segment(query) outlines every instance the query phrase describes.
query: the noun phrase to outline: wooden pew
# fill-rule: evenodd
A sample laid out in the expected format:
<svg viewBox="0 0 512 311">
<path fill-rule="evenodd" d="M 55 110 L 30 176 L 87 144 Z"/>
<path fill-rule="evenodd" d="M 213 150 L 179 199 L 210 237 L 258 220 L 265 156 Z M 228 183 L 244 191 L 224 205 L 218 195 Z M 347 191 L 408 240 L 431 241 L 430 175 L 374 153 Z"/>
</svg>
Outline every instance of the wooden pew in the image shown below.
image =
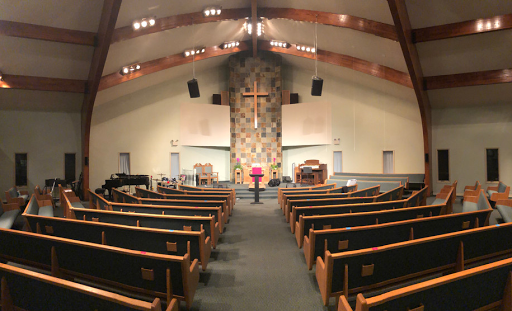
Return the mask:
<svg viewBox="0 0 512 311">
<path fill-rule="evenodd" d="M 299 191 L 310 190 L 326 190 L 335 188 L 336 185 L 334 184 L 328 184 L 330 185 L 324 184 L 326 185 L 322 185 L 310 187 L 288 188 L 278 188 L 278 203 L 281 203 L 281 198 L 284 193 Z"/>
<path fill-rule="evenodd" d="M 51 272 L 53 277 L 77 277 L 136 293 L 140 293 L 166 299 L 170 302 L 173 297 L 185 301 L 188 309 L 190 309 L 199 279 L 198 260 L 191 261 L 189 255 L 178 256 L 149 253 L 92 243 L 33 233 L 6 229 L 0 229 L 0 258 L 10 261 L 45 269 Z"/>
<path fill-rule="evenodd" d="M 203 207 L 179 206 L 161 205 L 139 204 L 117 203 L 110 203 L 109 207 L 111 211 L 139 213 L 163 215 L 186 216 L 198 216 L 207 217 L 214 216 L 214 221 L 218 226 L 221 233 L 224 232 L 224 228 L 225 220 L 220 206 L 214 207 Z"/>
<path fill-rule="evenodd" d="M 299 215 L 299 220 L 296 224 L 295 234 L 299 248 L 301 248 L 306 238 L 305 233 L 308 229 L 333 228 L 331 229 L 339 228 L 363 226 L 392 222 L 410 219 L 435 216 L 444 215 L 446 210 L 446 204 L 441 204 L 437 205 L 433 205 L 380 211 L 368 212 L 352 213 L 328 215 L 306 216 Z"/>
<path fill-rule="evenodd" d="M 374 187 L 354 191 L 347 193 L 342 193 L 341 190 L 343 188 L 336 188 L 328 190 L 324 194 L 322 190 L 305 191 L 303 192 L 298 192 L 291 194 L 283 194 L 282 201 L 282 208 L 285 212 L 286 216 L 286 208 L 289 204 L 288 203 L 289 200 L 300 199 L 305 199 L 309 198 L 312 199 L 324 197 L 325 198 L 332 198 L 365 197 L 373 197 L 379 195 L 379 185 Z M 288 222 L 288 215 L 287 220 Z"/>
<path fill-rule="evenodd" d="M 71 212 L 76 216 L 74 218 L 82 220 L 103 222 L 130 226 L 154 228 L 157 229 L 193 231 L 201 232 L 203 229 L 206 237 L 210 237 L 212 243 L 212 247 L 216 248 L 220 233 L 219 224 L 215 222 L 214 216 L 207 217 L 189 216 L 179 216 L 133 213 L 125 212 L 107 211 L 92 209 L 71 208 Z"/>
<path fill-rule="evenodd" d="M 452 198 L 452 204 L 455 203 L 456 198 L 456 189 L 458 184 L 458 182 L 456 179 L 452 185 L 446 185 L 442 187 L 439 193 L 445 193 L 449 192 L 452 188 L 455 189 L 454 194 L 455 192 L 455 194 Z"/>
<path fill-rule="evenodd" d="M 373 187 L 378 186 L 380 186 L 380 191 L 382 192 L 386 192 L 390 190 L 403 185 L 401 181 L 387 181 L 365 180 L 359 180 L 358 178 L 357 182 L 359 190 L 360 189 Z M 350 179 L 328 179 L 325 183 L 332 184 L 336 184 L 336 187 L 340 187 L 346 184 Z"/>
<path fill-rule="evenodd" d="M 400 209 L 408 206 L 408 200 L 399 200 L 395 201 L 354 204 L 331 205 L 323 206 L 313 206 L 293 207 L 290 219 L 290 226 L 292 233 L 295 233 L 296 223 L 299 219 L 300 215 L 306 216 L 321 215 L 328 215 L 349 213 L 353 213 L 377 211 L 392 209 Z"/>
<path fill-rule="evenodd" d="M 413 189 L 421 190 L 424 186 L 424 179 L 425 175 L 422 173 L 367 173 L 335 172 L 334 175 L 337 176 L 351 176 L 356 178 L 356 179 L 360 177 L 365 178 L 374 176 L 375 177 L 409 177 L 409 188 Z"/>
<path fill-rule="evenodd" d="M 148 302 L 131 298 L 114 293 L 69 281 L 28 270 L 0 263 L 1 295 L 0 302 L 1 300 L 3 310 L 25 310 L 36 311 L 59 310 L 81 310 L 85 309 L 101 311 L 126 311 L 130 310 L 137 311 L 161 311 L 161 303 L 159 298 L 155 298 L 153 302 Z M 165 311 L 179 311 L 179 302 L 173 297 Z"/>
<path fill-rule="evenodd" d="M 380 195 L 363 197 L 349 195 L 348 197 L 338 194 L 298 195 L 293 195 L 287 196 L 285 210 L 285 214 L 288 223 L 291 216 L 292 207 L 313 206 L 335 205 L 378 202 L 392 201 L 386 199 L 398 200 L 402 199 L 403 190 L 403 186 L 399 187 Z M 353 193 L 360 193 L 357 191 Z"/>
<path fill-rule="evenodd" d="M 344 180 L 355 179 L 359 182 L 360 181 L 383 181 L 388 182 L 397 181 L 401 183 L 401 185 L 408 189 L 409 178 L 406 176 L 394 176 L 396 177 L 388 176 L 367 176 L 367 177 L 352 175 L 343 176 L 337 175 L 332 175 L 328 178 L 331 179 L 342 179 Z"/>
<path fill-rule="evenodd" d="M 178 185 L 178 189 L 180 190 L 187 191 L 202 191 L 207 192 L 211 191 L 215 192 L 220 191 L 227 191 L 232 193 L 233 200 L 234 199 L 236 199 L 236 190 L 233 188 L 213 188 L 195 187 L 187 185 Z"/>
<path fill-rule="evenodd" d="M 479 211 L 438 216 L 423 218 L 406 220 L 366 226 L 329 229 L 309 230 L 309 237 L 304 237 L 304 252 L 309 271 L 311 269 L 316 257 L 322 256 L 328 249 L 332 254 L 336 253 L 381 246 L 421 238 L 449 233 L 488 225 L 489 219 L 492 209 Z"/>
<path fill-rule="evenodd" d="M 464 201 L 464 198 L 468 196 L 478 196 L 479 193 L 481 189 L 481 185 L 478 180 L 477 180 L 474 186 L 465 186 L 464 190 L 463 197 L 462 201 Z"/>
<path fill-rule="evenodd" d="M 121 194 L 115 189 L 113 189 L 114 198 L 117 199 L 114 203 L 124 203 L 135 204 L 156 205 L 177 206 L 200 207 L 222 207 L 222 218 L 227 222 L 228 214 L 229 216 L 226 200 L 222 200 L 221 198 L 217 198 L 217 200 L 204 200 L 194 199 L 194 197 L 190 197 L 190 199 L 158 199 L 138 198 L 125 193 Z"/>
<path fill-rule="evenodd" d="M 211 238 L 206 236 L 204 231 L 198 231 L 168 230 L 149 228 L 120 225 L 101 222 L 79 220 L 35 215 L 31 214 L 26 210 L 23 215 L 27 221 L 28 231 L 77 240 L 130 249 L 155 253 L 183 256 L 188 253 L 191 260 L 198 259 L 202 266 L 203 271 L 206 269 L 211 252 Z"/>
<path fill-rule="evenodd" d="M 206 195 L 217 196 L 223 200 L 227 197 L 226 202 L 231 215 L 231 212 L 234 207 L 235 202 L 236 198 L 231 190 L 224 191 L 221 189 L 218 191 L 189 191 L 191 190 L 182 191 L 181 195 Z M 168 199 L 168 195 L 175 195 L 181 193 L 177 193 L 167 192 L 170 190 L 177 190 L 158 186 L 157 190 L 159 194 L 164 195 L 161 199 Z M 145 190 L 141 189 L 143 191 Z"/>
<path fill-rule="evenodd" d="M 398 289 L 366 299 L 362 294 L 358 294 L 356 300 L 356 310 L 361 311 L 394 310 L 409 310 L 413 311 L 428 310 L 445 310 L 456 311 L 479 310 L 512 310 L 512 299 L 511 295 L 512 281 L 512 257 L 502 260 L 433 279 Z M 345 297 L 341 295 L 337 311 L 353 311 Z"/>
<path fill-rule="evenodd" d="M 502 238 L 512 235 L 512 223 L 477 228 L 459 232 L 451 233 L 383 246 L 334 254 L 326 250 L 324 258 L 318 257 L 316 267 L 316 276 L 324 304 L 328 305 L 329 297 L 363 292 L 406 281 L 415 278 L 430 275 L 436 273 L 460 271 L 468 264 L 478 264 L 484 261 L 492 260 L 512 253 L 512 239 Z M 493 243 L 484 243 L 491 240 Z"/>
</svg>

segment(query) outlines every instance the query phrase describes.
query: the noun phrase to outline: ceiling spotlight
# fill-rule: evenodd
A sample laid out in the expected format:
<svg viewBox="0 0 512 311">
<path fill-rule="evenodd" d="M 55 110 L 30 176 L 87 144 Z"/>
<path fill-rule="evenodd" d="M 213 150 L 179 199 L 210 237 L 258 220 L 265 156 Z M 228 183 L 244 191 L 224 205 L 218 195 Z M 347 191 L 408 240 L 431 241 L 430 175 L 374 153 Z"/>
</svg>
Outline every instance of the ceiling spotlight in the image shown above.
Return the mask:
<svg viewBox="0 0 512 311">
<path fill-rule="evenodd" d="M 125 66 L 120 70 L 120 74 L 122 75 L 126 75 L 132 73 L 141 69 L 141 65 L 137 63 L 138 64 L 134 64 L 126 66 Z"/>
<path fill-rule="evenodd" d="M 239 41 L 233 41 L 229 42 L 225 42 L 219 46 L 221 47 L 219 48 L 224 49 L 234 48 L 238 46 L 239 46 Z"/>
<path fill-rule="evenodd" d="M 183 52 L 183 56 L 186 57 L 187 57 L 200 54 L 205 53 L 206 50 L 205 47 L 198 47 L 200 48 L 193 49 L 189 49 Z"/>
<path fill-rule="evenodd" d="M 258 18 L 257 23 L 257 28 L 256 30 L 257 36 L 262 36 L 260 35 L 264 33 L 264 27 L 263 20 L 262 18 Z M 246 22 L 244 24 L 243 28 L 250 36 L 252 33 L 252 21 L 250 18 L 246 18 Z"/>
<path fill-rule="evenodd" d="M 203 13 L 203 15 L 206 17 L 213 16 L 217 16 L 221 14 L 221 6 L 211 6 L 204 8 Z"/>
<path fill-rule="evenodd" d="M 297 51 L 298 50 L 304 52 L 311 53 L 315 53 L 316 51 L 316 49 L 314 47 L 298 44 L 296 46 Z"/>
<path fill-rule="evenodd" d="M 156 17 L 149 17 L 147 18 L 141 18 L 143 19 L 133 21 L 132 26 L 134 30 L 140 30 L 138 29 L 154 26 L 156 23 Z"/>
<path fill-rule="evenodd" d="M 301 49 L 301 51 L 305 51 L 305 46 L 302 46 Z"/>
<path fill-rule="evenodd" d="M 271 46 L 273 46 L 281 48 L 289 48 L 290 46 L 287 42 L 283 41 L 271 40 L 270 43 Z M 299 50 L 299 47 L 298 48 Z"/>
</svg>

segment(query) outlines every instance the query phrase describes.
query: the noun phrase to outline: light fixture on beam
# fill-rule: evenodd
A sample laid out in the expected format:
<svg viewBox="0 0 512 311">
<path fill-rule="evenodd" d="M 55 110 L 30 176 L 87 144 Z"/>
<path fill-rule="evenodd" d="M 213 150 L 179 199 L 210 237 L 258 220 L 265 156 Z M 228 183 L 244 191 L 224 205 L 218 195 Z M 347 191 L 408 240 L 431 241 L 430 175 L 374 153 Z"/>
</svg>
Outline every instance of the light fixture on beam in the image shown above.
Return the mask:
<svg viewBox="0 0 512 311">
<path fill-rule="evenodd" d="M 141 65 L 137 63 L 138 64 L 134 64 L 126 66 L 125 66 L 120 70 L 120 74 L 124 76 L 125 75 L 130 74 L 141 69 Z"/>
<path fill-rule="evenodd" d="M 183 56 L 186 57 L 192 56 L 205 53 L 206 50 L 205 47 L 198 47 L 200 48 L 191 49 L 184 51 Z"/>
<path fill-rule="evenodd" d="M 225 42 L 222 44 L 220 46 L 221 49 L 228 49 L 237 47 L 241 44 L 240 43 L 239 41 L 233 41 L 229 42 Z"/>
<path fill-rule="evenodd" d="M 258 17 L 256 25 L 257 29 L 256 28 L 257 35 L 258 37 L 262 35 L 264 32 L 264 28 L 263 19 Z M 252 22 L 251 18 L 246 18 L 246 22 L 245 22 L 243 27 L 246 32 L 250 35 L 252 34 Z"/>
<path fill-rule="evenodd" d="M 317 28 L 318 24 L 318 15 L 316 15 L 315 28 L 315 35 L 314 48 L 309 50 L 312 52 L 310 53 L 314 53 L 315 57 L 315 74 L 312 78 L 312 82 L 311 93 L 312 96 L 322 96 L 323 79 L 318 76 L 318 65 L 317 67 L 318 60 L 318 56 L 317 52 L 318 42 Z M 302 48 L 301 46 L 301 50 L 302 52 Z M 306 50 L 307 52 L 307 47 Z"/>
<path fill-rule="evenodd" d="M 296 44 L 296 49 L 299 51 L 303 52 L 312 53 L 314 54 L 316 51 L 315 47 L 313 47 L 305 45 L 300 44 Z"/>
<path fill-rule="evenodd" d="M 142 28 L 145 28 L 154 26 L 156 23 L 156 17 L 150 17 L 146 18 L 141 18 L 143 19 L 133 21 L 132 26 L 134 30 L 138 30 Z"/>
<path fill-rule="evenodd" d="M 208 17 L 217 16 L 221 14 L 222 8 L 221 6 L 210 6 L 203 9 L 203 15 L 204 17 Z"/>
<path fill-rule="evenodd" d="M 290 48 L 290 44 L 284 41 L 272 40 L 270 41 L 270 45 L 274 47 L 285 48 Z"/>
<path fill-rule="evenodd" d="M 3 81 L 3 75 L 1 71 L 0 74 L 0 81 Z"/>
</svg>

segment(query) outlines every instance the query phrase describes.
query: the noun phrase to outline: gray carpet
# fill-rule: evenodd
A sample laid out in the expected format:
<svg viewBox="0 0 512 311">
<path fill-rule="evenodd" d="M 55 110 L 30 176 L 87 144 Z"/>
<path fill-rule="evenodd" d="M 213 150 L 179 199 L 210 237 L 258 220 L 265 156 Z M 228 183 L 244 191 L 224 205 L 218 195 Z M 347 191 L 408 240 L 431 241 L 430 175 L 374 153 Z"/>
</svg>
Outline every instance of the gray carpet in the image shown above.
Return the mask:
<svg viewBox="0 0 512 311">
<path fill-rule="evenodd" d="M 298 249 L 295 239 L 280 209 L 276 199 L 262 200 L 262 205 L 250 205 L 251 200 L 237 200 L 230 222 L 226 227 L 226 231 L 221 236 L 217 249 L 212 251 L 212 257 L 206 272 L 201 272 L 200 281 L 194 300 L 192 310 L 224 311 L 233 310 L 335 310 L 334 305 L 329 308 L 323 306 L 315 277 L 314 271 L 308 271 L 302 250 Z"/>
</svg>

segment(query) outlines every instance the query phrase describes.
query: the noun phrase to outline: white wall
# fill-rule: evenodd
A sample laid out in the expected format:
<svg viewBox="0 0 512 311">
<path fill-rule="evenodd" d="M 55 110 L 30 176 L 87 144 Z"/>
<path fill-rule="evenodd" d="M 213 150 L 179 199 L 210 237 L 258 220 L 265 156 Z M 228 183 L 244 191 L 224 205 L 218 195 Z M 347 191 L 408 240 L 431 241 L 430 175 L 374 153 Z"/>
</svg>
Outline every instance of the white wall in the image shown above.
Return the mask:
<svg viewBox="0 0 512 311">
<path fill-rule="evenodd" d="M 180 140 L 180 105 L 184 103 L 205 104 L 212 104 L 212 94 L 228 90 L 229 74 L 227 65 L 205 69 L 195 75 L 199 84 L 201 97 L 194 99 L 189 97 L 186 81 L 190 79 L 191 67 L 189 72 L 183 76 L 173 78 L 165 82 L 134 92 L 95 106 L 93 113 L 91 131 L 90 160 L 90 188 L 94 189 L 104 184 L 111 174 L 118 172 L 119 152 L 130 152 L 131 174 L 143 174 L 152 175 L 155 179 L 158 173 L 164 173 L 169 178 L 170 172 L 170 152 L 180 152 L 180 169 L 192 169 L 195 163 L 212 163 L 214 171 L 219 172 L 219 180 L 229 180 L 229 147 L 196 147 L 182 146 L 178 141 L 178 146 L 171 146 L 170 140 Z M 144 77 L 128 82 L 137 84 Z"/>
<path fill-rule="evenodd" d="M 485 188 L 496 184 L 486 183 L 486 161 L 485 148 L 499 148 L 499 168 L 500 180 L 512 187 L 512 105 L 493 105 L 493 106 L 432 109 L 433 129 L 433 171 L 434 193 L 438 192 L 446 183 L 438 182 L 437 149 L 449 149 L 449 163 L 450 183 L 458 179 L 458 186 L 457 193 L 462 194 L 466 185 L 474 185 L 477 179 Z"/>
<path fill-rule="evenodd" d="M 320 75 L 324 80 L 322 97 L 310 96 L 312 71 L 305 70 L 294 66 L 284 66 L 283 78 L 284 90 L 289 90 L 293 93 L 299 93 L 299 102 L 332 102 L 332 139 L 340 138 L 340 145 L 331 144 L 322 146 L 289 147 L 283 148 L 284 175 L 292 176 L 292 163 L 300 164 L 309 159 L 319 159 L 321 163 L 327 163 L 329 175 L 333 174 L 333 151 L 342 151 L 343 172 L 360 172 L 383 173 L 383 150 L 395 150 L 395 173 L 424 173 L 423 154 L 423 142 L 420 113 L 413 90 L 402 86 L 353 71 L 339 67 L 331 66 L 331 76 L 325 73 L 328 67 L 324 65 L 319 71 L 325 71 Z"/>
<path fill-rule="evenodd" d="M 44 180 L 57 177 L 64 180 L 64 153 L 76 153 L 76 179 L 80 175 L 81 165 L 80 113 L 22 111 L 0 110 L 0 135 L 1 139 L 0 150 L 0 183 L 1 197 L 5 200 L 5 191 L 15 185 L 15 166 L 14 161 L 15 153 L 28 153 L 28 185 L 27 189 L 31 195 L 35 186 L 44 187 Z"/>
</svg>

